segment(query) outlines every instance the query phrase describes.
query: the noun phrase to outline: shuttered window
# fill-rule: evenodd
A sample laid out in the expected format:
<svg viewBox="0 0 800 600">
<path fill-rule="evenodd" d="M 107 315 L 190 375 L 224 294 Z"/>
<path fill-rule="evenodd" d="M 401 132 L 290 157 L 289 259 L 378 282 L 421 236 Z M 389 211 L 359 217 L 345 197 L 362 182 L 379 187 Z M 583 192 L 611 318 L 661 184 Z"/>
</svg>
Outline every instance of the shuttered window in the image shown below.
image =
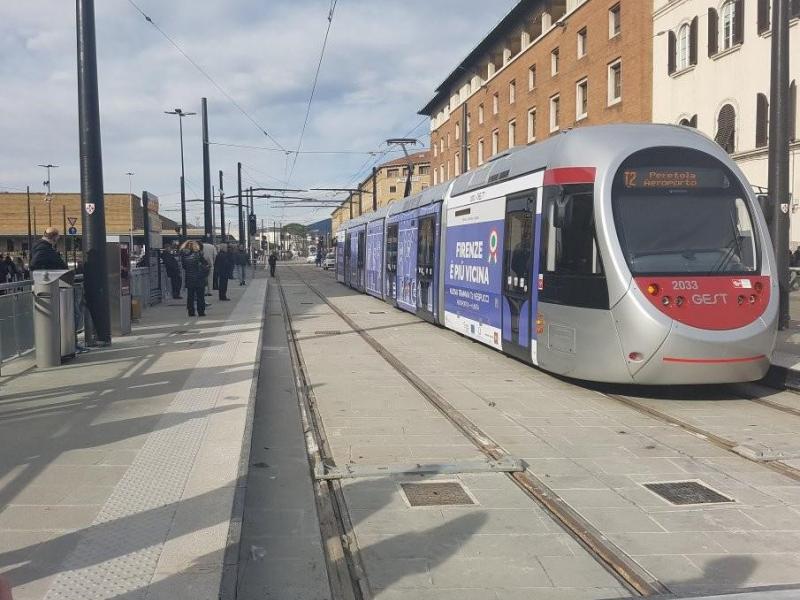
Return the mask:
<svg viewBox="0 0 800 600">
<path fill-rule="evenodd" d="M 708 8 L 708 57 L 717 54 L 719 47 L 718 40 L 719 18 L 717 11 L 713 8 Z"/>
<path fill-rule="evenodd" d="M 734 153 L 736 148 L 735 144 L 736 132 L 736 111 L 732 105 L 726 104 L 721 109 L 718 115 L 717 124 L 717 132 L 715 138 L 717 142 L 724 150 L 730 154 Z"/>
<path fill-rule="evenodd" d="M 763 147 L 768 145 L 769 117 L 769 100 L 765 94 L 761 93 L 757 94 L 756 119 L 756 147 Z"/>
<path fill-rule="evenodd" d="M 771 23 L 770 4 L 771 4 L 770 0 L 758 0 L 757 11 L 757 29 L 759 34 L 764 33 L 770 29 Z"/>
<path fill-rule="evenodd" d="M 795 79 L 790 85 L 789 96 L 789 131 L 790 141 L 798 141 L 797 120 L 798 107 L 797 100 L 797 83 Z"/>
</svg>

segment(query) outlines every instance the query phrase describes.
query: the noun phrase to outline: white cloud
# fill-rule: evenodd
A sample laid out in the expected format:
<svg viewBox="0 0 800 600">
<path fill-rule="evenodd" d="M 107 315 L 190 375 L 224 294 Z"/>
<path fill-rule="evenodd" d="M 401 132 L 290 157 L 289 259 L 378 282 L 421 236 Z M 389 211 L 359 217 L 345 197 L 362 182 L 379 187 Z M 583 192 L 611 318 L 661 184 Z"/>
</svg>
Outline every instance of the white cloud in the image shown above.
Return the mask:
<svg viewBox="0 0 800 600">
<path fill-rule="evenodd" d="M 415 113 L 432 96 L 435 87 L 516 1 L 451 0 L 394 2 L 387 0 L 339 0 L 338 6 L 303 148 L 374 150 L 389 136 L 403 134 L 421 120 Z M 177 121 L 162 112 L 177 106 L 199 112 L 200 96 L 209 97 L 211 139 L 260 147 L 272 144 L 124 0 L 96 0 L 105 190 L 127 191 L 126 171 L 136 171 L 135 189 L 148 189 L 162 196 L 167 207 L 177 203 L 179 164 Z M 286 148 L 295 149 L 327 20 L 328 0 L 171 0 L 135 0 L 138 4 Z M 40 190 L 43 172 L 34 165 L 48 161 L 62 166 L 52 176 L 55 191 L 76 191 L 79 186 L 74 3 L 57 0 L 31 0 L 0 4 L 0 106 L 0 135 L 10 148 L 0 165 L 0 188 Z M 236 161 L 241 160 L 247 167 L 247 178 L 266 185 L 286 176 L 286 156 L 277 153 L 213 146 L 211 171 L 225 170 L 228 192 L 234 188 Z M 302 155 L 298 161 L 293 183 L 297 186 L 338 186 L 347 183 L 368 157 L 359 155 Z M 196 117 L 185 121 L 186 164 L 191 196 L 202 191 L 200 120 Z M 260 208 L 259 215 L 270 219 L 280 213 Z M 426 125 L 416 133 L 427 134 Z"/>
</svg>

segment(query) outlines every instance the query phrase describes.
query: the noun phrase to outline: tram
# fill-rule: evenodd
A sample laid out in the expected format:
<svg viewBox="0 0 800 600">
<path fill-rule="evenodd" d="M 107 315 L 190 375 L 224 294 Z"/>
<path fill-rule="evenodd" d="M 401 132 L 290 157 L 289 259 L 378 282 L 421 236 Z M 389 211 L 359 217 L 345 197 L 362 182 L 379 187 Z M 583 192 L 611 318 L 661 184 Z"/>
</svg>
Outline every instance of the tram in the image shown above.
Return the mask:
<svg viewBox="0 0 800 600">
<path fill-rule="evenodd" d="M 742 172 L 715 142 L 695 130 L 677 125 L 623 125 L 578 128 L 531 146 L 511 149 L 471 172 L 344 224 L 337 237 L 337 280 L 347 285 L 551 373 L 598 382 L 646 384 L 701 384 L 755 381 L 766 375 L 777 332 L 778 295 L 774 260 L 763 214 Z"/>
</svg>

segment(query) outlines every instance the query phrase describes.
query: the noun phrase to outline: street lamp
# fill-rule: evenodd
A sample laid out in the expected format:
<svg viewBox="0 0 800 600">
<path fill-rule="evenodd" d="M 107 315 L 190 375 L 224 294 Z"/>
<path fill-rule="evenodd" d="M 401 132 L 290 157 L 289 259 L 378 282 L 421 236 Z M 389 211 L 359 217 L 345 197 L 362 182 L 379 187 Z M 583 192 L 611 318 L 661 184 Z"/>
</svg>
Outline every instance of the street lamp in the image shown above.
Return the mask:
<svg viewBox="0 0 800 600">
<path fill-rule="evenodd" d="M 52 226 L 52 208 L 51 185 L 51 169 L 58 168 L 60 167 L 58 165 L 48 164 L 39 164 L 38 166 L 47 169 L 47 180 L 42 183 L 47 188 L 46 201 L 48 205 L 48 212 L 49 226 Z"/>
<path fill-rule="evenodd" d="M 181 155 L 181 178 L 180 182 L 181 202 L 181 237 L 184 242 L 187 237 L 186 208 L 185 203 L 185 173 L 184 156 L 183 133 L 182 122 L 183 118 L 196 115 L 194 112 L 185 112 L 180 108 L 176 108 L 172 111 L 165 111 L 165 114 L 179 116 L 180 145 Z"/>
<path fill-rule="evenodd" d="M 134 215 L 133 199 L 132 188 L 132 177 L 136 174 L 133 172 L 125 172 L 129 179 L 129 194 L 130 216 L 130 232 L 129 230 L 130 238 L 130 252 L 133 253 L 134 239 L 134 228 L 135 230 Z"/>
</svg>

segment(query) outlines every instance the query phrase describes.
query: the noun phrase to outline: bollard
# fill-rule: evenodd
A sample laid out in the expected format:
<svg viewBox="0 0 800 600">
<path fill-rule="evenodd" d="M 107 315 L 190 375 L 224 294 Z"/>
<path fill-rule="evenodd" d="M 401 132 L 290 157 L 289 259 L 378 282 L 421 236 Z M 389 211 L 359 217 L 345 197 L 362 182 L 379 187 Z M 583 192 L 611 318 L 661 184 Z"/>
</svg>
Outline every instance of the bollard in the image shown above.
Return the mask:
<svg viewBox="0 0 800 600">
<path fill-rule="evenodd" d="M 47 271 L 33 273 L 34 281 L 33 287 L 34 309 L 34 336 L 36 363 L 39 368 L 51 368 L 61 365 L 60 320 L 60 303 L 59 280 L 57 276 L 51 277 L 51 273 Z M 64 272 L 59 271 L 54 273 L 60 274 Z"/>
<path fill-rule="evenodd" d="M 62 279 L 59 279 L 59 285 L 60 345 L 60 355 L 62 359 L 75 357 L 76 352 L 75 306 L 75 296 L 74 287 Z"/>
</svg>

